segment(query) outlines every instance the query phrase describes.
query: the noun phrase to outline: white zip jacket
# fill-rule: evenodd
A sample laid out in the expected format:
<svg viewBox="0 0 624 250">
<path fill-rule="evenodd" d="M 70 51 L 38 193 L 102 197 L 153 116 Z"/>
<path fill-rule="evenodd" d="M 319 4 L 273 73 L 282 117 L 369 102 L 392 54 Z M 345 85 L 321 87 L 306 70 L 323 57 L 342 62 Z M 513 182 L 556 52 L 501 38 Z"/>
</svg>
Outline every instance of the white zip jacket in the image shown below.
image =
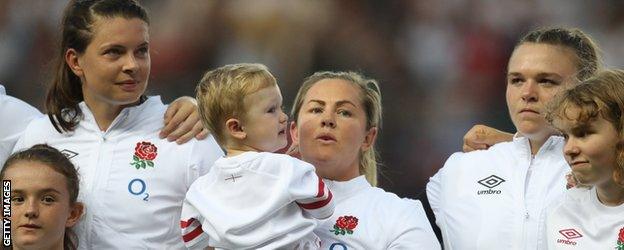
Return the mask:
<svg viewBox="0 0 624 250">
<path fill-rule="evenodd" d="M 25 128 L 32 119 L 43 116 L 38 110 L 24 102 L 16 98 L 6 95 L 4 86 L 0 85 L 0 169 L 11 153 L 15 145 Z"/>
<path fill-rule="evenodd" d="M 552 135 L 539 150 L 536 155 L 532 157 L 528 139 L 524 137 L 516 138 L 511 142 L 498 143 L 489 149 L 465 153 L 456 153 L 450 156 L 443 167 L 432 177 L 427 185 L 427 196 L 436 217 L 436 224 L 441 228 L 445 249 L 537 249 L 539 242 L 543 240 L 545 209 L 548 204 L 562 195 L 566 185 L 565 174 L 570 170 L 563 156 L 564 138 Z"/>
<path fill-rule="evenodd" d="M 39 143 L 46 143 L 60 150 L 71 159 L 78 169 L 80 177 L 79 201 L 85 202 L 86 212 L 75 228 L 79 239 L 79 249 L 183 249 L 184 245 L 179 227 L 179 219 L 185 194 L 193 181 L 207 172 L 210 167 L 223 153 L 212 136 L 202 141 L 193 140 L 182 145 L 159 138 L 158 134 L 163 125 L 163 118 L 166 108 L 159 97 L 150 97 L 141 105 L 123 109 L 106 132 L 101 131 L 89 109 L 83 101 L 79 105 L 85 117 L 73 132 L 60 134 L 55 130 L 47 116 L 34 120 L 28 127 L 15 148 L 24 148 Z"/>
<path fill-rule="evenodd" d="M 325 180 L 326 184 L 333 193 L 336 206 L 333 216 L 321 223 L 314 231 L 321 239 L 321 248 L 331 250 L 358 250 L 362 249 L 371 250 L 391 249 L 396 250 L 435 250 L 441 248 L 430 225 L 420 202 L 416 200 L 402 199 L 392 193 L 386 192 L 382 189 L 371 186 L 363 175 L 360 176 L 344 182 Z"/>
<path fill-rule="evenodd" d="M 590 189 L 584 188 L 574 188 L 566 191 L 565 195 L 548 209 L 546 223 L 546 233 L 548 249 L 624 249 L 624 205 L 614 206 L 613 207 L 602 204 L 598 199 L 595 187 Z"/>
</svg>

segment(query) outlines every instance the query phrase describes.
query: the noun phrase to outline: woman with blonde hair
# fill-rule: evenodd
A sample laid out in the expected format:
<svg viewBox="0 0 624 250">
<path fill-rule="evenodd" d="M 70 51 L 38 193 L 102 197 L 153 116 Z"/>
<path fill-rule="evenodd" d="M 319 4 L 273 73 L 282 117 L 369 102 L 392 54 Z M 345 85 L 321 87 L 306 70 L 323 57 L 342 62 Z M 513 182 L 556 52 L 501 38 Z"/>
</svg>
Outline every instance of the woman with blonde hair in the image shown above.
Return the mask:
<svg viewBox="0 0 624 250">
<path fill-rule="evenodd" d="M 439 249 L 440 247 L 426 218 L 421 205 L 418 201 L 400 198 L 396 195 L 375 187 L 377 182 L 377 162 L 375 148 L 375 143 L 381 124 L 381 93 L 376 81 L 353 72 L 317 72 L 305 80 L 298 92 L 291 115 L 294 122 L 291 126 L 292 141 L 298 148 L 301 158 L 315 166 L 317 174 L 324 178 L 327 185 L 333 191 L 336 207 L 333 216 L 317 227 L 314 231 L 321 239 L 323 249 Z"/>
</svg>

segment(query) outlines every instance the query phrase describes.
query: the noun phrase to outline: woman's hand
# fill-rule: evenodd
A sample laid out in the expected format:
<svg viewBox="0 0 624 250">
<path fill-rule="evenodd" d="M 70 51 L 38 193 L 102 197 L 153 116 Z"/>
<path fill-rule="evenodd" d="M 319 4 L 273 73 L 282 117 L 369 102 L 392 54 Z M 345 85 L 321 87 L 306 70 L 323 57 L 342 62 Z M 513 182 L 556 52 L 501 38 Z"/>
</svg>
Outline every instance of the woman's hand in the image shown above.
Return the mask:
<svg viewBox="0 0 624 250">
<path fill-rule="evenodd" d="M 463 139 L 463 151 L 468 152 L 476 150 L 482 150 L 487 149 L 491 146 L 497 143 L 509 141 L 513 141 L 513 134 L 507 133 L 487 126 L 478 124 L 472 127 L 465 135 Z"/>
<path fill-rule="evenodd" d="M 193 97 L 183 96 L 172 102 L 165 113 L 164 120 L 164 127 L 159 134 L 161 138 L 166 138 L 170 141 L 176 141 L 176 143 L 181 144 L 185 143 L 194 137 L 200 140 L 205 139 L 209 134 L 208 130 L 202 124 L 198 111 L 197 102 Z"/>
</svg>

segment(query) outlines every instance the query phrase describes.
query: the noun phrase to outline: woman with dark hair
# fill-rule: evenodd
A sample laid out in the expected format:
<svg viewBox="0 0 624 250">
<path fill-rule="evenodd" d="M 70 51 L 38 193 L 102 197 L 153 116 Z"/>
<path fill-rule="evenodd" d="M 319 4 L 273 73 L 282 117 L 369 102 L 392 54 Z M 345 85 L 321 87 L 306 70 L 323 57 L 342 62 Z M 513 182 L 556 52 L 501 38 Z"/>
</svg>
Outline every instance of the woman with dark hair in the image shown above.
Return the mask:
<svg viewBox="0 0 624 250">
<path fill-rule="evenodd" d="M 59 149 L 78 166 L 81 177 L 81 191 L 77 200 L 84 202 L 87 208 L 85 214 L 76 227 L 80 249 L 160 249 L 183 248 L 182 237 L 178 227 L 182 203 L 186 192 L 193 181 L 207 172 L 209 168 L 223 153 L 212 137 L 201 141 L 194 140 L 181 146 L 158 137 L 166 107 L 158 96 L 146 97 L 145 92 L 150 72 L 150 57 L 149 20 L 145 9 L 133 0 L 76 0 L 69 2 L 63 14 L 61 42 L 57 52 L 57 70 L 48 91 L 45 105 L 48 116 L 32 121 L 15 147 L 20 148 L 44 142 Z"/>
</svg>

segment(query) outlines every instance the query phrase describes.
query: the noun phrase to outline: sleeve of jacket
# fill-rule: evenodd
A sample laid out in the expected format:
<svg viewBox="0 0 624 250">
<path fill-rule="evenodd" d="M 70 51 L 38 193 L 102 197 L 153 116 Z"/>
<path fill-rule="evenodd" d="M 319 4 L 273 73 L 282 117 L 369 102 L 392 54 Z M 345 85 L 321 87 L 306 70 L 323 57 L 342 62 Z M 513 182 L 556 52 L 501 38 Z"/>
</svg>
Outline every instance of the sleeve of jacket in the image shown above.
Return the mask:
<svg viewBox="0 0 624 250">
<path fill-rule="evenodd" d="M 209 238 L 207 234 L 203 231 L 201 222 L 203 219 L 200 214 L 198 210 L 189 202 L 185 198 L 182 208 L 180 226 L 182 235 L 182 239 L 186 247 L 190 249 L 203 249 L 209 246 Z"/>
<path fill-rule="evenodd" d="M 303 211 L 305 215 L 318 219 L 326 219 L 333 215 L 335 205 L 333 201 L 333 196 L 331 192 L 325 184 L 322 179 L 318 177 L 313 166 L 298 159 L 292 158 L 291 162 L 294 164 L 292 177 L 288 188 L 292 198 Z"/>
</svg>

